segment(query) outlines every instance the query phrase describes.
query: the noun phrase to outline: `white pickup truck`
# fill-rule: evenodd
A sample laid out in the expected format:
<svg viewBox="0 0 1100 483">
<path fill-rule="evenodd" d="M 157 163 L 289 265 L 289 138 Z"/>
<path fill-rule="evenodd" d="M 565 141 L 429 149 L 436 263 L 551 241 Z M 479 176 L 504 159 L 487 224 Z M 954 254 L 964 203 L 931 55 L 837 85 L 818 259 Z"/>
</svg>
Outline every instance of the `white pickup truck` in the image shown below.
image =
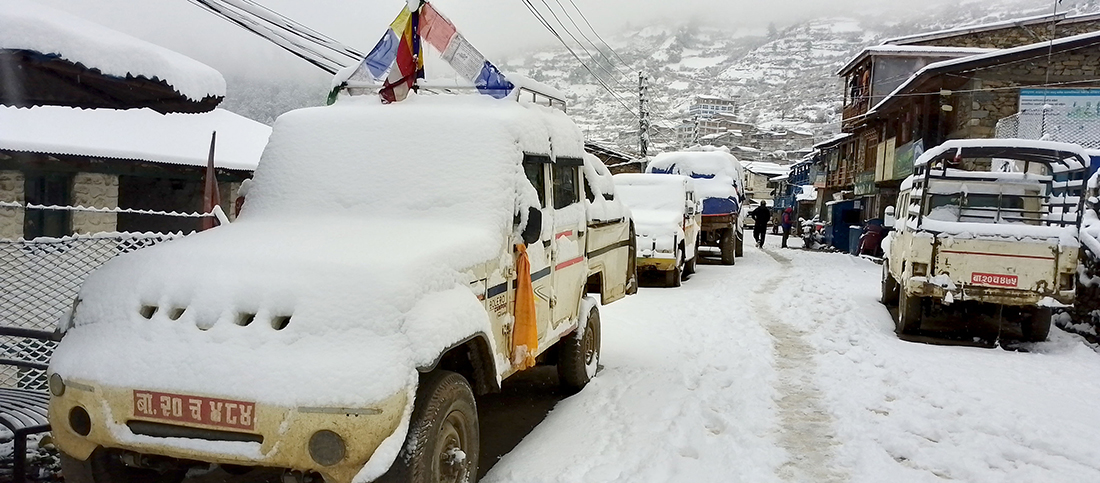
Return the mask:
<svg viewBox="0 0 1100 483">
<path fill-rule="evenodd" d="M 216 470 L 295 482 L 476 481 L 480 431 L 475 396 L 496 391 L 505 379 L 534 364 L 555 364 L 566 391 L 578 391 L 597 373 L 601 334 L 598 307 L 632 292 L 634 243 L 629 214 L 615 198 L 608 172 L 585 162 L 582 133 L 564 113 L 541 105 L 479 96 L 411 96 L 405 101 L 384 106 L 374 97 L 345 98 L 331 106 L 293 111 L 279 117 L 237 222 L 116 258 L 87 278 L 49 367 L 51 424 L 67 482 L 179 481 L 183 476 Z"/>
<path fill-rule="evenodd" d="M 636 225 L 637 271 L 663 271 L 665 287 L 679 287 L 684 277 L 694 274 L 699 252 L 699 244 L 701 237 L 702 204 L 696 196 L 693 178 L 677 174 L 631 173 L 620 173 L 613 176 L 620 197 L 631 210 Z"/>
<path fill-rule="evenodd" d="M 1078 237 L 1082 213 L 1082 194 L 1090 158 L 1079 145 L 1012 139 L 974 139 L 949 141 L 924 153 L 915 163 L 914 174 L 901 183 L 895 229 L 886 239 L 882 281 L 882 301 L 889 305 L 898 304 L 897 333 L 910 335 L 920 329 L 923 316 L 938 308 L 962 305 L 997 318 L 1001 323 L 1018 322 L 1025 340 L 1044 341 L 1049 333 L 1052 305 L 1073 304 L 1080 245 Z"/>
</svg>

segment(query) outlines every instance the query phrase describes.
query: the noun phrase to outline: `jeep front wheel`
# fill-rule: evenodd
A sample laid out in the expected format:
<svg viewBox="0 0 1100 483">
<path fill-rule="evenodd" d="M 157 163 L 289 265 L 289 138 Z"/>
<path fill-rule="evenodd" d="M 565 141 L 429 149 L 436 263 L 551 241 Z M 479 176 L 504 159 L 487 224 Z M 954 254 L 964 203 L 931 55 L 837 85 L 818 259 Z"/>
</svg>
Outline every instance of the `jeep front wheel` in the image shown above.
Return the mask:
<svg viewBox="0 0 1100 483">
<path fill-rule="evenodd" d="M 414 483 L 462 483 L 476 481 L 479 458 L 479 430 L 475 400 L 470 385 L 464 377 L 454 372 L 439 370 L 421 375 L 406 441 L 390 472 L 397 477 L 393 480 Z"/>
<path fill-rule="evenodd" d="M 595 374 L 598 367 L 601 344 L 600 316 L 596 306 L 592 305 L 582 329 L 562 341 L 557 366 L 560 384 L 568 393 L 574 393 L 583 389 Z"/>
</svg>

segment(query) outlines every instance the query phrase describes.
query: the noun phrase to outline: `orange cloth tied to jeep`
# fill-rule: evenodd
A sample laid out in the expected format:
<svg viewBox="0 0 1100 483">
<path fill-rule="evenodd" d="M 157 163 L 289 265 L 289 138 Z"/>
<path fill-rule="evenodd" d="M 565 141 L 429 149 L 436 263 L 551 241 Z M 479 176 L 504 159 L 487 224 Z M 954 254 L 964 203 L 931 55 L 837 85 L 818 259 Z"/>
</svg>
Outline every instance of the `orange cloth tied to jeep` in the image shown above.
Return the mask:
<svg viewBox="0 0 1100 483">
<path fill-rule="evenodd" d="M 516 270 L 517 276 L 514 315 L 515 320 L 512 341 L 512 364 L 521 370 L 534 366 L 538 342 L 535 296 L 531 276 L 531 268 L 529 258 L 524 244 L 516 244 L 517 253 Z"/>
</svg>

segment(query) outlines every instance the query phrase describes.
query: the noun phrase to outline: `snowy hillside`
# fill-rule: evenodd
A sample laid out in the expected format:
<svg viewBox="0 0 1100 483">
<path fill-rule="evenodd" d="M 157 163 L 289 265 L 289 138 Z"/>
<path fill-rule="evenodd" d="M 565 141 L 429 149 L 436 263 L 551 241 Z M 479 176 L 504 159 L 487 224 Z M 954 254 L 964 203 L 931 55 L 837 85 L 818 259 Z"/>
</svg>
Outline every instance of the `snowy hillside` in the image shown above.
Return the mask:
<svg viewBox="0 0 1100 483">
<path fill-rule="evenodd" d="M 688 23 L 675 26 L 651 26 L 623 31 L 606 39 L 629 66 L 624 65 L 610 52 L 590 52 L 601 63 L 593 70 L 621 94 L 621 102 L 607 93 L 567 50 L 559 49 L 532 53 L 502 61 L 502 70 L 519 73 L 557 87 L 572 96 L 570 111 L 590 139 L 605 141 L 629 150 L 637 147 L 632 134 L 622 135 L 637 129 L 637 119 L 627 112 L 624 104 L 637 111 L 637 70 L 643 70 L 650 78 L 654 126 L 675 127 L 694 95 L 740 96 L 738 118 L 768 127 L 807 130 L 824 136 L 837 130 L 843 91 L 835 71 L 864 47 L 891 37 L 1051 12 L 1049 6 L 1037 7 L 1034 1 L 1014 0 L 995 4 L 988 2 L 964 2 L 900 15 L 896 12 L 864 12 L 859 18 L 840 11 L 836 16 L 812 19 L 782 29 L 762 28 L 754 32 Z M 1058 12 L 1082 13 L 1096 11 L 1100 6 L 1093 1 L 1062 2 Z M 654 142 L 671 141 L 668 136 L 655 135 Z M 588 61 L 589 55 L 579 48 L 576 53 Z M 908 19 L 899 23 L 891 18 Z"/>
<path fill-rule="evenodd" d="M 1008 0 L 1000 2 L 965 0 L 957 3 L 903 12 L 880 5 L 881 11 L 838 11 L 833 15 L 804 21 L 788 26 L 762 25 L 755 29 L 672 21 L 667 25 L 627 26 L 620 32 L 603 36 L 616 52 L 574 49 L 580 57 L 587 60 L 593 71 L 621 94 L 618 100 L 606 92 L 586 69 L 564 48 L 530 52 L 505 59 L 495 59 L 504 72 L 520 74 L 556 87 L 570 96 L 570 113 L 590 140 L 601 140 L 629 151 L 637 150 L 637 120 L 627 109 L 637 111 L 638 70 L 649 76 L 652 122 L 658 131 L 651 136 L 653 146 L 675 142 L 668 129 L 678 125 L 694 94 L 725 97 L 740 96 L 737 113 L 740 120 L 756 123 L 765 128 L 782 128 L 813 132 L 823 138 L 838 130 L 842 98 L 841 81 L 834 72 L 863 48 L 887 38 L 966 25 L 972 25 L 1052 12 L 1050 5 L 1032 0 Z M 269 122 L 288 109 L 324 103 L 328 82 L 304 80 L 293 81 L 251 78 L 239 75 L 229 79 L 229 87 L 224 107 L 262 122 Z M 1057 10 L 1074 14 L 1100 11 L 1100 0 L 1063 0 Z"/>
</svg>

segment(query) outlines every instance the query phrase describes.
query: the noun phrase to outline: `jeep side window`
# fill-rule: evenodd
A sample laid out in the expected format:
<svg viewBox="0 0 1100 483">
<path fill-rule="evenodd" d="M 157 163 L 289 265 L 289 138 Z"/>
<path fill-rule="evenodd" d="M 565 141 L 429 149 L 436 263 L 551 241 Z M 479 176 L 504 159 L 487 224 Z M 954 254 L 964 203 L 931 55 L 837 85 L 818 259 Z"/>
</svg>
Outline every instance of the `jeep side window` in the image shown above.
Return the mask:
<svg viewBox="0 0 1100 483">
<path fill-rule="evenodd" d="M 546 208 L 546 195 L 545 191 L 546 187 L 546 178 L 544 165 L 550 162 L 549 156 L 525 154 L 523 161 L 523 167 L 527 178 L 536 191 L 538 196 L 541 207 Z"/>
<path fill-rule="evenodd" d="M 595 198 L 595 193 L 594 193 L 588 176 L 583 176 L 585 192 L 586 199 L 590 202 L 594 202 Z"/>
<path fill-rule="evenodd" d="M 554 197 L 554 209 L 561 209 L 579 201 L 580 199 L 579 195 L 578 170 L 576 165 L 565 165 L 559 162 L 552 165 L 552 178 Z"/>
</svg>

